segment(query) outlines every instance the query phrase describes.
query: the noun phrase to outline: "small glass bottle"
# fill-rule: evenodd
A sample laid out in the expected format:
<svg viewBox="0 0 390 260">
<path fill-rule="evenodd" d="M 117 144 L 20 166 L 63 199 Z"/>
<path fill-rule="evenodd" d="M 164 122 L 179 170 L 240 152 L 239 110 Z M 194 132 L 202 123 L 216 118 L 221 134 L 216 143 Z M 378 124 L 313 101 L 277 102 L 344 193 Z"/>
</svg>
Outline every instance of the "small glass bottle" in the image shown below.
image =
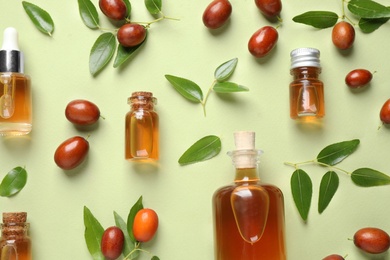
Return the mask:
<svg viewBox="0 0 390 260">
<path fill-rule="evenodd" d="M 284 198 L 280 189 L 273 185 L 263 183 L 260 179 L 258 174 L 257 167 L 259 156 L 262 152 L 255 149 L 255 132 L 250 132 L 242 131 L 234 133 L 236 148 L 237 149 L 228 153 L 232 158 L 233 163 L 236 169 L 234 183 L 219 189 L 214 193 L 213 198 L 214 238 L 215 256 L 215 260 L 285 260 L 286 256 L 285 241 Z"/>
<path fill-rule="evenodd" d="M 31 92 L 30 77 L 24 74 L 24 60 L 23 53 L 19 50 L 18 43 L 18 33 L 14 28 L 10 27 L 5 29 L 4 34 L 3 44 L 0 50 L 0 135 L 7 136 L 24 135 L 30 133 L 32 126 L 32 103 Z"/>
<path fill-rule="evenodd" d="M 157 102 L 157 100 L 151 92 L 134 92 L 131 97 L 128 98 L 128 103 L 131 107 L 131 110 L 126 114 L 125 135 L 125 157 L 127 160 L 150 161 L 158 160 L 159 156 L 159 118 L 154 108 Z"/>
<path fill-rule="evenodd" d="M 293 75 L 293 80 L 290 84 L 290 117 L 293 119 L 298 119 L 321 118 L 325 115 L 324 92 L 323 82 L 318 79 L 321 69 L 319 57 L 320 57 L 320 50 L 313 48 L 299 48 L 291 51 L 291 63 L 290 74 Z"/>
<path fill-rule="evenodd" d="M 28 235 L 29 223 L 26 222 L 27 218 L 27 212 L 17 212 L 15 213 L 3 213 L 3 222 L 1 225 L 0 252 L 0 260 L 32 260 L 31 241 Z"/>
</svg>

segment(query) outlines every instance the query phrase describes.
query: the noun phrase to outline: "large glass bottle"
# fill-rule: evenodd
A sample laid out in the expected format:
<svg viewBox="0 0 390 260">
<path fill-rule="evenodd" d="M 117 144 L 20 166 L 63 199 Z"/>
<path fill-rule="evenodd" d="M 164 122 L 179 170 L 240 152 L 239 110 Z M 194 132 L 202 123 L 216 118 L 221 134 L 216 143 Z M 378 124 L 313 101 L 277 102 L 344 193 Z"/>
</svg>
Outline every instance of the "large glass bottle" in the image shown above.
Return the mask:
<svg viewBox="0 0 390 260">
<path fill-rule="evenodd" d="M 27 213 L 23 212 L 18 212 L 16 213 L 3 213 L 3 222 L 1 225 L 0 252 L 0 260 L 32 260 L 31 241 L 28 235 L 29 223 L 26 222 L 27 217 Z"/>
<path fill-rule="evenodd" d="M 319 62 L 320 51 L 314 48 L 299 48 L 292 51 L 290 55 L 291 57 L 291 65 L 290 72 L 293 77 L 293 80 L 290 84 L 290 117 L 293 119 L 304 119 L 321 118 L 325 116 L 324 89 L 323 82 L 318 78 L 321 71 L 320 60 Z"/>
<path fill-rule="evenodd" d="M 30 77 L 24 74 L 24 62 L 23 53 L 19 50 L 18 43 L 18 36 L 17 32 L 14 28 L 10 27 L 4 31 L 4 36 L 2 48 L 0 50 L 0 135 L 5 136 L 22 135 L 30 133 L 32 126 L 32 105 L 31 92 Z"/>
<path fill-rule="evenodd" d="M 127 160 L 150 161 L 158 160 L 159 156 L 159 119 L 158 115 L 154 109 L 157 100 L 151 92 L 134 92 L 131 97 L 128 98 L 128 102 L 131 106 L 131 110 L 126 114 L 125 135 L 125 157 Z"/>
<path fill-rule="evenodd" d="M 235 136 L 236 150 L 228 153 L 231 157 L 236 169 L 235 179 L 233 184 L 221 188 L 216 191 L 213 196 L 214 235 L 215 249 L 215 260 L 286 260 L 284 217 L 284 200 L 283 195 L 280 189 L 273 185 L 263 183 L 260 179 L 257 170 L 258 159 L 261 151 L 255 149 L 254 141 L 255 132 L 236 132 Z"/>
</svg>

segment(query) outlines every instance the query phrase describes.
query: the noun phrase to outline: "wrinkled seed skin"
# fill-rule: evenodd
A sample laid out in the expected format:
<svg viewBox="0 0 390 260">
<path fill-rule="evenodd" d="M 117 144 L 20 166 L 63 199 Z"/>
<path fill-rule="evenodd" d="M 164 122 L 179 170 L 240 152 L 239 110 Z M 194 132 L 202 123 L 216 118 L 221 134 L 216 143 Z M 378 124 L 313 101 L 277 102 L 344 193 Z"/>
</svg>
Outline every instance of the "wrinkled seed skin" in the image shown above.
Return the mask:
<svg viewBox="0 0 390 260">
<path fill-rule="evenodd" d="M 134 219 L 133 226 L 133 234 L 135 239 L 140 242 L 147 242 L 151 240 L 154 236 L 157 230 L 158 226 L 158 216 L 155 211 L 151 209 L 146 208 L 139 211 L 138 211 Z"/>
<path fill-rule="evenodd" d="M 104 15 L 113 20 L 119 21 L 125 19 L 127 12 L 127 7 L 124 1 L 122 0 L 99 0 L 99 6 Z"/>
<path fill-rule="evenodd" d="M 351 48 L 354 42 L 355 38 L 355 30 L 353 26 L 349 23 L 344 21 L 341 21 L 334 26 L 332 30 L 332 41 L 335 46 L 339 49 L 341 50 L 345 50 Z"/>
<path fill-rule="evenodd" d="M 390 238 L 388 234 L 384 231 L 378 228 L 368 227 L 367 228 L 363 228 L 357 231 L 354 235 L 354 244 L 359 248 L 364 251 L 368 253 L 375 254 L 379 254 L 385 252 L 389 249 L 390 245 Z"/>
<path fill-rule="evenodd" d="M 101 242 L 101 251 L 105 258 L 109 260 L 114 260 L 118 258 L 122 253 L 122 251 L 124 243 L 124 235 L 121 229 L 115 226 L 113 226 L 106 229 L 103 234 Z"/>
<path fill-rule="evenodd" d="M 366 85 L 371 81 L 373 76 L 371 72 L 365 69 L 356 69 L 351 71 L 346 75 L 345 82 L 347 85 L 348 86 L 352 88 L 358 88 L 362 87 Z"/>
<path fill-rule="evenodd" d="M 96 123 L 100 117 L 100 111 L 98 107 L 93 103 L 89 101 L 80 99 L 79 99 L 71 101 L 67 104 L 65 111 L 65 115 L 68 120 L 73 124 L 82 126 L 89 125 Z"/>
<path fill-rule="evenodd" d="M 388 99 L 383 105 L 380 111 L 380 120 L 385 124 L 390 124 L 390 99 Z"/>
<path fill-rule="evenodd" d="M 139 24 L 135 23 L 128 23 L 120 27 L 117 33 L 117 37 L 118 41 L 122 46 L 127 47 L 132 47 L 136 46 L 140 44 L 145 40 L 146 36 L 146 31 L 145 27 Z"/>
<path fill-rule="evenodd" d="M 274 27 L 270 26 L 264 26 L 255 32 L 251 37 L 248 43 L 248 49 L 251 54 L 255 57 L 257 58 L 261 58 L 265 56 L 273 49 L 277 42 L 278 38 L 278 33 L 276 29 Z"/>
<path fill-rule="evenodd" d="M 81 164 L 84 160 L 89 150 L 89 145 L 88 141 L 84 138 L 79 136 L 75 136 L 68 139 L 59 145 L 55 152 L 54 156 L 54 160 L 58 167 L 64 170 L 70 170 L 75 168 Z"/>
<path fill-rule="evenodd" d="M 229 18 L 232 12 L 232 6 L 228 0 L 214 0 L 207 6 L 203 14 L 202 19 L 205 26 L 210 29 L 217 29 L 223 26 Z"/>
<path fill-rule="evenodd" d="M 332 254 L 332 255 L 327 256 L 321 260 L 343 260 L 345 259 L 341 256 L 336 254 Z"/>
<path fill-rule="evenodd" d="M 265 16 L 270 17 L 274 17 L 279 16 L 280 13 L 282 9 L 282 5 L 281 0 L 255 0 L 255 3 L 258 8 Z"/>
</svg>

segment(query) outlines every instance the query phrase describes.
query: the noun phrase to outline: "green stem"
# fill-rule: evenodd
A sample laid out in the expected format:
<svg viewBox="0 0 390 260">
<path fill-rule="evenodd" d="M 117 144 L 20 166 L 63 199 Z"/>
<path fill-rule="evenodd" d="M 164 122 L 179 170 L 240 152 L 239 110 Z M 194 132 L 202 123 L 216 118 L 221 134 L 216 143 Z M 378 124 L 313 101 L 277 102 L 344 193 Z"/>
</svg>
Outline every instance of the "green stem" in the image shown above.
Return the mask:
<svg viewBox="0 0 390 260">
<path fill-rule="evenodd" d="M 215 79 L 209 88 L 204 98 L 201 102 L 203 108 L 204 114 L 205 118 L 206 116 L 206 110 L 205 108 L 207 100 L 211 92 L 213 87 L 217 81 Z"/>
<path fill-rule="evenodd" d="M 315 159 L 311 160 L 297 163 L 286 162 L 283 164 L 288 165 L 294 167 L 296 169 L 298 169 L 300 165 L 309 164 L 315 164 L 323 166 L 331 169 L 345 173 L 348 175 L 351 175 L 352 173 L 345 170 L 341 168 L 324 163 L 320 162 Z"/>
</svg>

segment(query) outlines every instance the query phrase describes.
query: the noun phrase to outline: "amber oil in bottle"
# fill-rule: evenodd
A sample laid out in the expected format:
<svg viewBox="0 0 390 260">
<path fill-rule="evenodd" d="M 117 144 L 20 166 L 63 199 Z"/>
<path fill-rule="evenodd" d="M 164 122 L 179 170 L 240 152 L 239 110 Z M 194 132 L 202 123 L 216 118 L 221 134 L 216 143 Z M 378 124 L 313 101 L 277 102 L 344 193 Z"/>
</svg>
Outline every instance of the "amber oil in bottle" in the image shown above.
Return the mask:
<svg viewBox="0 0 390 260">
<path fill-rule="evenodd" d="M 320 55 L 320 51 L 314 48 L 299 48 L 292 51 L 290 55 L 291 57 L 291 66 L 290 73 L 293 77 L 293 81 L 291 82 L 289 87 L 290 91 L 290 117 L 293 119 L 301 119 L 305 120 L 315 118 L 321 118 L 325 116 L 324 93 L 324 89 L 323 82 L 318 77 L 321 72 L 321 68 L 319 59 Z"/>
<path fill-rule="evenodd" d="M 14 28 L 10 27 L 4 31 L 4 36 L 2 48 L 0 50 L 0 135 L 5 136 L 11 136 L 28 134 L 31 130 L 32 126 L 32 113 L 31 86 L 29 76 L 23 74 L 24 70 L 24 62 L 23 53 L 19 50 L 18 43 L 18 36 L 17 32 Z"/>
<path fill-rule="evenodd" d="M 18 212 L 14 213 L 3 213 L 3 222 L 1 225 L 0 252 L 0 260 L 32 260 L 31 241 L 28 235 L 29 223 L 26 222 L 27 216 L 27 212 Z"/>
<path fill-rule="evenodd" d="M 127 160 L 148 161 L 156 161 L 159 157 L 159 118 L 157 112 L 154 110 L 157 100 L 151 92 L 134 92 L 131 97 L 128 98 L 128 103 L 131 107 L 130 111 L 126 114 L 125 133 L 125 157 Z"/>
<path fill-rule="evenodd" d="M 215 256 L 215 260 L 286 260 L 284 217 L 284 199 L 283 194 L 279 188 L 273 185 L 264 183 L 259 178 L 257 167 L 258 161 L 261 151 L 255 149 L 255 133 L 243 131 L 234 133 L 236 146 L 236 150 L 229 152 L 235 167 L 235 174 L 234 183 L 219 189 L 213 195 L 214 240 Z"/>
</svg>

